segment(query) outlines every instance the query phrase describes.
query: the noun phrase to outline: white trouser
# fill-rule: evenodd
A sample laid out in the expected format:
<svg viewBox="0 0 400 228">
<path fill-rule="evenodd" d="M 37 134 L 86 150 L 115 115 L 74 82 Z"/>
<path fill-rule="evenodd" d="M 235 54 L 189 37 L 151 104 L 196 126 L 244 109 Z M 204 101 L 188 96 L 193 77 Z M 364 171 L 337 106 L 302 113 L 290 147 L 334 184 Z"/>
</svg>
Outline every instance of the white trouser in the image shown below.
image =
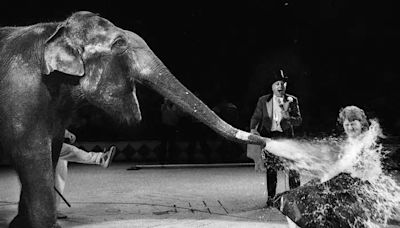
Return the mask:
<svg viewBox="0 0 400 228">
<path fill-rule="evenodd" d="M 84 150 L 80 149 L 75 146 L 69 144 L 63 143 L 59 158 L 67 161 L 80 163 L 89 164 L 100 164 L 100 161 L 103 154 L 102 153 L 92 152 L 88 152 Z"/>
<path fill-rule="evenodd" d="M 55 186 L 60 193 L 63 193 L 65 187 L 65 183 L 67 178 L 68 166 L 68 161 L 87 164 L 95 164 L 99 165 L 103 153 L 87 152 L 74 146 L 69 144 L 63 143 L 58 162 L 56 167 L 55 174 Z M 58 207 L 60 202 L 60 198 L 57 194 L 57 200 L 56 202 Z"/>
</svg>

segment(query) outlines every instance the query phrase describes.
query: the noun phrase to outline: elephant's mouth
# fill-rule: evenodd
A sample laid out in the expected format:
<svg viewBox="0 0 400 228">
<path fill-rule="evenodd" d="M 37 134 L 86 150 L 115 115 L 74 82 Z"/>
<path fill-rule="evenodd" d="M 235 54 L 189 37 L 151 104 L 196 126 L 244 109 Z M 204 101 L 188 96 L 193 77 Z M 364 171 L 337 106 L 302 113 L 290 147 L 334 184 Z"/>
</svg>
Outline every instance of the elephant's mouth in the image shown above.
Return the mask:
<svg viewBox="0 0 400 228">
<path fill-rule="evenodd" d="M 120 82 L 113 81 L 103 85 L 101 89 L 99 91 L 99 96 L 101 95 L 109 97 L 115 99 L 122 99 L 129 96 L 136 91 L 136 84 L 128 79 L 124 79 L 126 80 L 118 81 Z"/>
<path fill-rule="evenodd" d="M 109 97 L 111 98 L 107 101 L 105 107 L 104 105 L 104 110 L 109 113 L 113 116 L 119 117 L 120 119 L 129 124 L 139 123 L 142 119 L 140 107 L 135 93 L 131 92 L 133 93 L 131 93 L 127 95 L 115 97 Z"/>
</svg>

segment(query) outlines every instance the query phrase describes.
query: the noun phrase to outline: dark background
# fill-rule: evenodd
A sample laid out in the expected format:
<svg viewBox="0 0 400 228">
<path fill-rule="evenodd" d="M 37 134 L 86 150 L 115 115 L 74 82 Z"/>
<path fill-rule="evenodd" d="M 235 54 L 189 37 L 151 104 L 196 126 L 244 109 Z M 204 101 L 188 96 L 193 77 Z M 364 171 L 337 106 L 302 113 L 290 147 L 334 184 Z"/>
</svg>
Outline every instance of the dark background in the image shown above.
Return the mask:
<svg viewBox="0 0 400 228">
<path fill-rule="evenodd" d="M 140 2 L 136 1 L 124 2 L 99 0 L 89 3 L 69 1 L 35 2 L 24 3 L 15 1 L 2 4 L 0 18 L 0 25 L 27 25 L 40 22 L 61 21 L 75 11 L 86 10 L 98 13 L 120 27 L 133 31 L 142 37 L 175 76 L 193 92 L 198 93 L 200 98 L 208 105 L 213 108 L 223 97 L 238 106 L 240 117 L 238 127 L 248 129 L 249 121 L 259 96 L 271 91 L 268 82 L 271 70 L 282 67 L 290 79 L 287 92 L 298 97 L 303 118 L 303 125 L 297 132 L 301 135 L 321 135 L 332 134 L 333 130 L 337 129 L 336 120 L 339 109 L 347 105 L 356 105 L 366 110 L 369 117 L 379 119 L 387 135 L 400 135 L 400 118 L 399 67 L 400 14 L 392 1 L 371 1 L 327 0 L 320 1 L 296 0 L 269 0 L 232 2 L 202 1 L 170 2 L 158 3 L 154 1 Z M 77 134 L 79 140 L 130 140 L 159 137 L 157 133 L 160 126 L 160 106 L 163 99 L 154 92 L 139 86 L 138 96 L 143 113 L 143 122 L 136 126 L 124 126 L 94 107 L 86 107 L 81 110 L 71 130 Z"/>
</svg>

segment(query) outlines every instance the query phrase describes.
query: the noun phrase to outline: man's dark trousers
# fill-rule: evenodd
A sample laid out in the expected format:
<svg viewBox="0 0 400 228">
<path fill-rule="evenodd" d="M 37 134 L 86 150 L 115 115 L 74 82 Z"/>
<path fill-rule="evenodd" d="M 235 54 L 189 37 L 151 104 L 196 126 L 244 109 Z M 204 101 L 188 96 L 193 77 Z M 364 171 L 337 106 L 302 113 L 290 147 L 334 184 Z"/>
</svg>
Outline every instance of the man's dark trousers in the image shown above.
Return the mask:
<svg viewBox="0 0 400 228">
<path fill-rule="evenodd" d="M 268 195 L 269 199 L 274 197 L 276 193 L 277 179 L 277 167 L 273 167 L 267 166 L 267 172 L 266 170 L 267 180 L 267 187 Z M 300 186 L 300 176 L 298 172 L 294 170 L 289 170 L 289 185 L 290 189 L 293 189 L 299 186 Z M 261 135 L 269 138 L 274 139 L 291 138 L 291 135 L 287 134 L 286 133 L 277 131 L 267 132 L 263 131 L 265 132 L 261 132 Z"/>
</svg>

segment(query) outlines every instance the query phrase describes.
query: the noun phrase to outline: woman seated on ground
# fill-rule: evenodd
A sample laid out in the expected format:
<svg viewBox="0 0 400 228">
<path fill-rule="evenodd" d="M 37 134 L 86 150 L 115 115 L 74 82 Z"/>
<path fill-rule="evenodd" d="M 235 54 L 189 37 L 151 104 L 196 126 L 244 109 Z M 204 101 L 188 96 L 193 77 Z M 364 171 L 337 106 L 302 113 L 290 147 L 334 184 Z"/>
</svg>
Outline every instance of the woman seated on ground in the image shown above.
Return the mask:
<svg viewBox="0 0 400 228">
<path fill-rule="evenodd" d="M 361 164 L 359 163 L 366 159 L 360 159 L 360 156 L 365 156 L 364 152 L 366 148 L 365 147 L 375 146 L 374 141 L 370 140 L 366 140 L 369 144 L 362 143 L 367 135 L 365 134 L 368 130 L 370 126 L 365 112 L 361 109 L 355 106 L 348 106 L 340 110 L 339 114 L 338 121 L 343 128 L 346 138 L 341 150 L 339 151 L 338 155 L 338 159 L 335 165 L 337 169 L 333 169 L 331 175 L 326 177 L 321 180 L 323 182 L 342 172 L 347 173 L 351 173 L 367 171 L 365 165 L 367 164 Z M 380 157 L 375 157 L 372 162 L 379 162 Z"/>
<path fill-rule="evenodd" d="M 376 203 L 381 195 L 376 187 L 382 183 L 379 179 L 380 178 L 386 182 L 390 180 L 382 173 L 380 162 L 380 156 L 372 147 L 376 146 L 375 142 L 375 138 L 370 138 L 369 123 L 363 110 L 355 106 L 347 106 L 340 111 L 338 120 L 342 124 L 346 137 L 343 149 L 339 154 L 337 160 L 327 176 L 321 178 L 321 182 L 315 181 L 293 190 L 277 195 L 274 200 L 275 205 L 287 216 L 290 227 L 334 227 L 365 227 L 373 220 L 378 220 L 382 222 L 382 214 L 386 219 L 388 215 L 376 212 Z M 383 204 L 386 214 L 392 213 L 392 205 Z M 368 177 L 373 176 L 375 175 L 379 180 L 370 182 Z M 399 204 L 398 200 L 393 200 L 391 204 Z M 392 184 L 391 186 L 398 188 L 397 184 Z M 379 165 L 373 166 L 374 163 Z"/>
</svg>

